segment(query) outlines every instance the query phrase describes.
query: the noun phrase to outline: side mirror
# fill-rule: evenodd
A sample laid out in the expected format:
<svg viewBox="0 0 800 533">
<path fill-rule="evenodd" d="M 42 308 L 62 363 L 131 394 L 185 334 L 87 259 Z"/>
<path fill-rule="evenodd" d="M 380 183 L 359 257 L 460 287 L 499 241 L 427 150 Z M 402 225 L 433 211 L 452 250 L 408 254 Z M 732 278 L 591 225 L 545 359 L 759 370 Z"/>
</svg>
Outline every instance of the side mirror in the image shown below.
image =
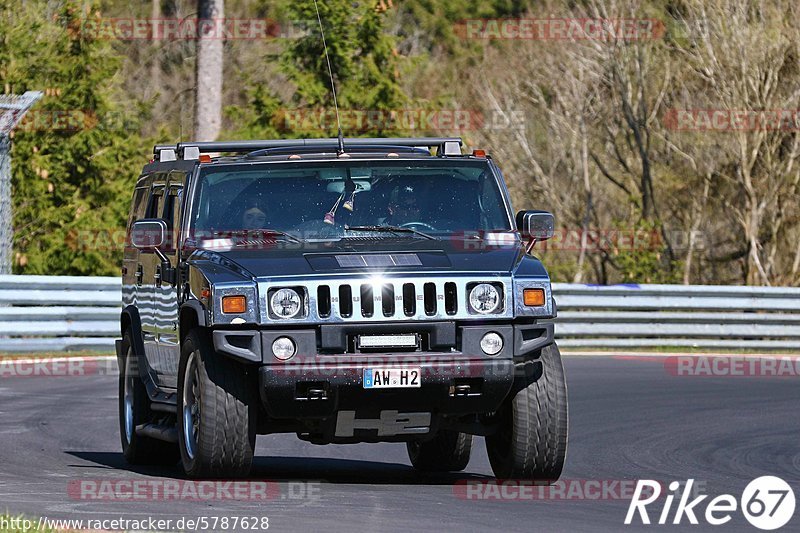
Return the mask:
<svg viewBox="0 0 800 533">
<path fill-rule="evenodd" d="M 132 245 L 139 250 L 150 251 L 154 252 L 162 262 L 156 273 L 155 278 L 156 285 L 160 286 L 162 281 L 174 285 L 176 282 L 176 272 L 169 259 L 162 251 L 160 247 L 166 243 L 168 238 L 168 226 L 166 221 L 162 219 L 144 219 L 134 222 L 131 231 L 130 240 Z"/>
<path fill-rule="evenodd" d="M 543 241 L 552 238 L 554 234 L 554 217 L 550 212 L 538 210 L 525 210 L 517 213 L 516 218 L 516 222 L 517 228 L 523 238 L 535 241 Z"/>
<path fill-rule="evenodd" d="M 134 223 L 131 230 L 130 241 L 135 248 L 142 250 L 150 250 L 157 249 L 163 245 L 167 239 L 168 226 L 165 220 L 161 219 L 142 219 Z"/>
</svg>

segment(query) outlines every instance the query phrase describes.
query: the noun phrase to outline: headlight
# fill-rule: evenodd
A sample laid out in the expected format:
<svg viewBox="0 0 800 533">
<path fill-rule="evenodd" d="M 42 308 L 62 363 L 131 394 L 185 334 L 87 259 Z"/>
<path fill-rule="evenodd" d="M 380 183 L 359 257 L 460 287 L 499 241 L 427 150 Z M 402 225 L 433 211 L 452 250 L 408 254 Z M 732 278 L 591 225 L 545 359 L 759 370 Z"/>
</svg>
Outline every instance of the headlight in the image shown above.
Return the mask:
<svg viewBox="0 0 800 533">
<path fill-rule="evenodd" d="M 472 309 L 477 312 L 483 314 L 487 314 L 495 312 L 500 305 L 501 300 L 499 292 L 493 285 L 486 283 L 481 283 L 472 288 L 469 295 L 469 303 Z"/>
<path fill-rule="evenodd" d="M 280 318 L 288 319 L 296 316 L 300 313 L 302 306 L 302 300 L 298 292 L 292 289 L 285 288 L 275 291 L 270 298 L 270 307 L 274 315 Z"/>
</svg>

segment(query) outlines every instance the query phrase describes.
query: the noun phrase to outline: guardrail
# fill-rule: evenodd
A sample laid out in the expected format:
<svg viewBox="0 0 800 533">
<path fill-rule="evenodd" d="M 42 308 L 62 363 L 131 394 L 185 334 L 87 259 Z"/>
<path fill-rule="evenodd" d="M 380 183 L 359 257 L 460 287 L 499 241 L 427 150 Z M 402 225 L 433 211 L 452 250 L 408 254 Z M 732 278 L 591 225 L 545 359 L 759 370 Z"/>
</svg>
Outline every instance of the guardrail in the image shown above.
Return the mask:
<svg viewBox="0 0 800 533">
<path fill-rule="evenodd" d="M 629 285 L 601 286 L 557 283 L 552 285 L 559 312 L 556 322 L 556 336 L 561 347 L 577 348 L 690 347 L 771 350 L 800 350 L 800 288 L 729 286 Z M 114 277 L 31 276 L 0 276 L 0 352 L 41 352 L 97 349 L 107 351 L 113 350 L 113 340 L 119 337 L 120 279 Z"/>
<path fill-rule="evenodd" d="M 573 284 L 552 284 L 557 304 L 556 335 L 560 346 L 617 348 L 630 347 L 690 347 L 770 350 L 800 350 L 800 288 L 739 286 L 627 285 L 602 286 Z"/>
<path fill-rule="evenodd" d="M 114 339 L 119 337 L 119 315 L 121 304 L 121 279 L 116 277 L 0 275 L 0 352 L 44 352 L 90 350 L 113 351 Z"/>
</svg>

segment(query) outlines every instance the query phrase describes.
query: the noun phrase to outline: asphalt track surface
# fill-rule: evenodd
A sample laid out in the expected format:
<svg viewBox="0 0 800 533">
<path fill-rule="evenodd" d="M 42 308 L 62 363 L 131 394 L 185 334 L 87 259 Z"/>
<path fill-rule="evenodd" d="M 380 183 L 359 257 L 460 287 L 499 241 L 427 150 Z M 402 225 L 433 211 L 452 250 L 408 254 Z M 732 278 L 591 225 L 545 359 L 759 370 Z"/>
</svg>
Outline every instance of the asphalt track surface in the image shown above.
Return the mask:
<svg viewBox="0 0 800 533">
<path fill-rule="evenodd" d="M 698 526 L 650 526 L 622 524 L 630 501 L 614 493 L 614 481 L 649 479 L 665 481 L 695 479 L 712 496 L 725 493 L 738 498 L 749 481 L 763 475 L 776 475 L 789 482 L 800 500 L 800 378 L 710 377 L 679 377 L 668 374 L 661 359 L 627 359 L 611 357 L 565 357 L 570 400 L 570 435 L 564 491 L 573 491 L 569 499 L 553 494 L 522 500 L 465 500 L 459 483 L 492 480 L 483 440 L 476 437 L 471 461 L 464 473 L 449 475 L 421 475 L 411 468 L 403 444 L 316 446 L 299 441 L 293 434 L 259 437 L 252 481 L 273 480 L 271 501 L 203 500 L 84 500 L 67 489 L 81 480 L 142 480 L 158 482 L 181 479 L 178 469 L 128 468 L 122 459 L 118 435 L 116 375 L 0 378 L 0 511 L 52 518 L 91 519 L 194 518 L 204 516 L 268 516 L 271 531 L 399 531 L 422 530 L 461 531 L 628 531 L 717 530 L 755 531 L 738 510 L 724 527 Z M 590 496 L 591 481 L 601 481 L 611 489 L 605 500 Z M 800 531 L 800 508 L 783 531 Z M 659 502 L 650 517 L 656 520 L 662 508 Z"/>
</svg>

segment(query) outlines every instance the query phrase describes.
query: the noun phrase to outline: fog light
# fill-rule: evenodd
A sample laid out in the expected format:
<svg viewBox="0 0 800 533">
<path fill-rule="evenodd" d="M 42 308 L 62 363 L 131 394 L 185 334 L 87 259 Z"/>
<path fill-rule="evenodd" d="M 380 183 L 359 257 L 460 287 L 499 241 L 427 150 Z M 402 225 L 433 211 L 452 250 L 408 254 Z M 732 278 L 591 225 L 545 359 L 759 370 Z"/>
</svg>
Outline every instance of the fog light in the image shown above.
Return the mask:
<svg viewBox="0 0 800 533">
<path fill-rule="evenodd" d="M 503 340 L 501 336 L 493 331 L 484 335 L 480 342 L 480 346 L 485 353 L 492 356 L 496 355 L 503 349 Z"/>
<path fill-rule="evenodd" d="M 278 360 L 285 361 L 290 359 L 295 355 L 296 349 L 294 342 L 289 337 L 279 337 L 273 341 L 272 348 L 273 354 Z"/>
</svg>

